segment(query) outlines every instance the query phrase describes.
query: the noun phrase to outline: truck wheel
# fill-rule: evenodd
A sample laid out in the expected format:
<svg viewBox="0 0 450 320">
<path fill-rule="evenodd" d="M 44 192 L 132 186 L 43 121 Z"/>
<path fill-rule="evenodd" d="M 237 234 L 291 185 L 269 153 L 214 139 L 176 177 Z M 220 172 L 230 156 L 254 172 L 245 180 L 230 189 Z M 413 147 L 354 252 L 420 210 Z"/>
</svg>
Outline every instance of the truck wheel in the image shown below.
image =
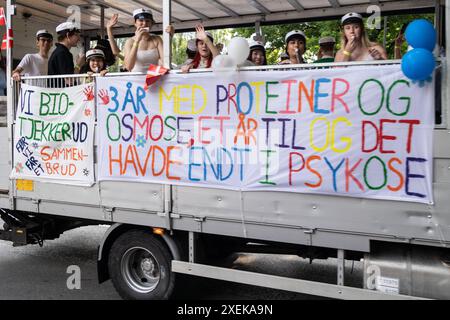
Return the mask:
<svg viewBox="0 0 450 320">
<path fill-rule="evenodd" d="M 142 230 L 132 230 L 118 237 L 113 244 L 109 253 L 108 266 L 111 279 L 115 288 L 122 298 L 133 300 L 157 300 L 168 299 L 173 291 L 175 280 L 175 274 L 171 272 L 171 265 L 172 257 L 170 252 L 163 242 L 150 233 Z"/>
</svg>

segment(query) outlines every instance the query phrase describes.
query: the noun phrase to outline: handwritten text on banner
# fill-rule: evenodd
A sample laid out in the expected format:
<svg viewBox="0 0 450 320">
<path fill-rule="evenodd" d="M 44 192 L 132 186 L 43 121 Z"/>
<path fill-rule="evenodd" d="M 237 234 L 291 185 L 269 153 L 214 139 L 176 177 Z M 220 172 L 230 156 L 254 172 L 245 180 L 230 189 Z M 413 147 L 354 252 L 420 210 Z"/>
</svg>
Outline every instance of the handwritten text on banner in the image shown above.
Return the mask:
<svg viewBox="0 0 450 320">
<path fill-rule="evenodd" d="M 432 142 L 434 122 L 434 87 L 432 82 L 420 87 L 404 77 L 399 66 L 379 66 L 375 67 L 338 68 L 301 71 L 265 71 L 239 72 L 233 75 L 212 73 L 190 75 L 172 74 L 165 77 L 146 92 L 142 89 L 144 77 L 99 78 L 97 82 L 99 134 L 99 179 L 149 182 L 243 190 L 265 190 L 324 194 L 432 203 Z"/>
<path fill-rule="evenodd" d="M 94 165 L 93 145 L 95 110 L 94 96 L 95 92 L 93 84 L 60 89 L 49 89 L 31 86 L 22 84 L 17 110 L 14 140 L 14 167 L 11 175 L 12 179 L 27 179 L 76 185 L 92 185 L 94 181 Z"/>
</svg>

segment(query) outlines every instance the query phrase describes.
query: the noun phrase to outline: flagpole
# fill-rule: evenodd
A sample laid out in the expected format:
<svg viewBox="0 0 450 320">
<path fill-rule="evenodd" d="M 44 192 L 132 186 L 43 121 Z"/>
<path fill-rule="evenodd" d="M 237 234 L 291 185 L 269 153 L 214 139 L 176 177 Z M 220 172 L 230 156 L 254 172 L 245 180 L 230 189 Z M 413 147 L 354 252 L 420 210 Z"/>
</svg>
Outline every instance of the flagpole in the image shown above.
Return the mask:
<svg viewBox="0 0 450 320">
<path fill-rule="evenodd" d="M 164 61 L 163 63 L 165 68 L 170 69 L 171 69 L 171 47 L 172 41 L 171 37 L 165 30 L 171 23 L 171 0 L 163 0 L 163 46 L 164 58 L 163 56 Z"/>
<path fill-rule="evenodd" d="M 14 146 L 13 134 L 14 126 L 13 127 L 14 119 L 14 108 L 15 110 L 14 101 L 14 92 L 13 87 L 14 83 L 12 79 L 12 72 L 13 62 L 12 47 L 10 44 L 10 30 L 12 30 L 13 25 L 12 18 L 15 14 L 16 10 L 16 7 L 13 0 L 6 0 L 6 31 L 5 29 L 6 36 L 6 76 L 7 98 L 7 119 L 8 125 L 9 147 L 9 159 L 11 171 L 14 166 L 13 150 Z M 9 197 L 10 209 L 15 211 L 15 203 L 14 199 L 15 191 L 15 180 L 10 179 Z"/>
<path fill-rule="evenodd" d="M 171 47 L 172 41 L 171 37 L 165 30 L 171 23 L 171 0 L 163 0 L 163 39 L 164 61 L 163 63 L 165 68 L 171 69 Z M 171 222 L 171 217 L 170 217 L 172 209 L 171 203 L 172 195 L 172 186 L 166 184 L 164 187 L 164 210 L 166 225 L 166 229 L 170 230 L 172 229 Z"/>
<path fill-rule="evenodd" d="M 6 21 L 6 41 L 7 39 L 6 48 L 6 64 L 7 94 L 9 100 L 13 93 L 12 89 L 13 82 L 11 77 L 12 75 L 13 60 L 12 49 L 10 38 L 10 33 L 12 29 L 13 25 L 12 18 L 15 14 L 16 7 L 13 3 L 13 0 L 7 0 Z M 8 105 L 10 101 L 8 100 Z M 11 99 L 11 104 L 13 102 Z"/>
</svg>

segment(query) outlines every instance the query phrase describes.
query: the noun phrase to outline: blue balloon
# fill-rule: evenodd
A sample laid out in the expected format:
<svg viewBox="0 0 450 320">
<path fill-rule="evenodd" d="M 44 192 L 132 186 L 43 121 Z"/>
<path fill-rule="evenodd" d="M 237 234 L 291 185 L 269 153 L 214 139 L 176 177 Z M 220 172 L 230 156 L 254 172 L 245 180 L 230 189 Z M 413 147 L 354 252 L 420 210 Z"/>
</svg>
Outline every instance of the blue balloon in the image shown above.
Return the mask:
<svg viewBox="0 0 450 320">
<path fill-rule="evenodd" d="M 412 80 L 420 81 L 423 80 L 427 80 L 432 74 L 436 66 L 436 62 L 433 53 L 427 50 L 418 48 L 420 49 L 414 49 L 408 52 L 403 56 L 402 61 L 402 70 L 406 77 Z"/>
<path fill-rule="evenodd" d="M 409 24 L 405 31 L 405 37 L 409 45 L 416 49 L 420 48 L 428 50 L 433 51 L 435 47 L 437 38 L 436 31 L 434 27 L 428 20 L 423 19 L 415 20 Z"/>
</svg>

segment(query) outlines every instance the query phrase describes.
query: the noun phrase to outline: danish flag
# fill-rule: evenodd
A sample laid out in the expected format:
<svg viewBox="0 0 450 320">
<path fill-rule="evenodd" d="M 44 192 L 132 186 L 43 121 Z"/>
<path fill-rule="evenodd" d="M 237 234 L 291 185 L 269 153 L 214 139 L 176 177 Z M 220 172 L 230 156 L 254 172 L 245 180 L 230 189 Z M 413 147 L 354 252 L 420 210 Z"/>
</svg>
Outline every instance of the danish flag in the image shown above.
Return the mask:
<svg viewBox="0 0 450 320">
<path fill-rule="evenodd" d="M 0 7 L 0 26 L 5 26 L 6 24 L 5 14 L 4 9 L 3 7 Z"/>
<path fill-rule="evenodd" d="M 3 37 L 2 43 L 1 50 L 5 50 L 9 48 L 13 48 L 13 33 L 12 29 L 8 29 L 7 33 L 4 34 Z"/>
<path fill-rule="evenodd" d="M 144 90 L 148 90 L 149 86 L 150 86 L 160 79 L 160 77 L 166 74 L 169 70 L 163 67 L 150 64 L 149 68 L 148 69 L 145 83 Z"/>
</svg>

